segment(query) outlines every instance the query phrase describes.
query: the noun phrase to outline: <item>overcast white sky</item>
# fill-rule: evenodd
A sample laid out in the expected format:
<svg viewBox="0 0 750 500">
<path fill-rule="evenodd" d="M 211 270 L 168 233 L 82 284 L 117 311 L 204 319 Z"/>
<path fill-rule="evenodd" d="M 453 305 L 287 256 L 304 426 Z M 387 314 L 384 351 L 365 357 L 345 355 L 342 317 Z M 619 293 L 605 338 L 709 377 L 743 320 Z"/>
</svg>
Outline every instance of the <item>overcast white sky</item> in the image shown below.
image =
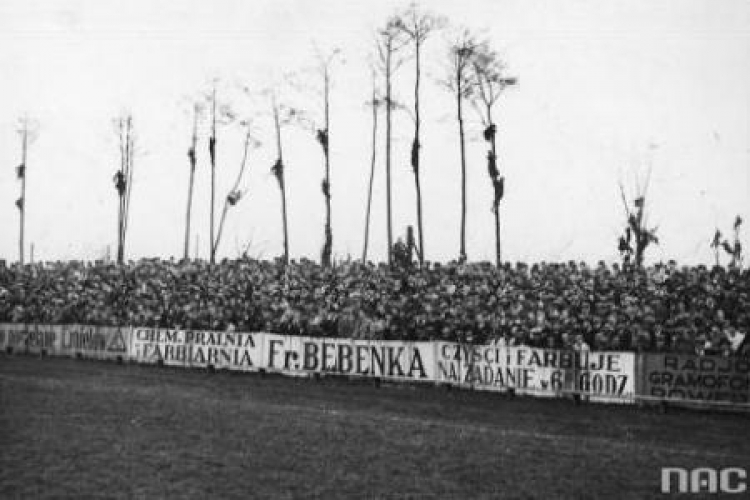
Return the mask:
<svg viewBox="0 0 750 500">
<path fill-rule="evenodd" d="M 111 120 L 123 109 L 132 110 L 144 153 L 136 158 L 128 257 L 182 255 L 188 168 L 186 152 L 190 133 L 189 100 L 207 90 L 212 77 L 223 78 L 222 96 L 230 97 L 239 82 L 259 92 L 283 72 L 298 72 L 313 65 L 312 43 L 343 48 L 346 63 L 336 68 L 331 127 L 334 254 L 360 256 L 370 153 L 370 112 L 364 104 L 372 90 L 366 56 L 372 49 L 372 31 L 405 2 L 389 0 L 126 1 L 56 1 L 2 0 L 0 10 L 0 258 L 17 260 L 18 214 L 14 204 L 20 189 L 13 170 L 21 158 L 15 118 L 27 112 L 41 124 L 28 161 L 27 241 L 35 244 L 36 259 L 99 258 L 116 242 L 116 194 L 111 180 L 119 161 Z M 506 197 L 503 203 L 504 257 L 511 261 L 617 260 L 616 240 L 624 221 L 617 181 L 623 180 L 628 188 L 653 165 L 650 192 L 651 221 L 659 226 L 660 246 L 649 253 L 649 261 L 675 259 L 683 263 L 712 262 L 709 242 L 717 225 L 727 234 L 738 212 L 750 223 L 750 3 L 744 0 L 619 0 L 448 0 L 424 2 L 422 6 L 490 37 L 521 84 L 504 95 L 498 108 L 500 161 L 506 178 Z M 426 46 L 427 72 L 424 87 L 423 182 L 427 258 L 434 261 L 455 258 L 459 243 L 460 169 L 454 101 L 436 82 L 445 70 L 446 36 L 437 33 Z M 263 146 L 251 154 L 246 198 L 230 213 L 219 256 L 235 256 L 249 242 L 252 255 L 270 258 L 282 252 L 280 198 L 275 179 L 268 173 L 275 156 L 267 105 L 231 98 L 242 114 L 255 118 Z M 318 258 L 323 238 L 324 204 L 320 188 L 323 166 L 320 148 L 309 133 L 299 128 L 285 131 L 291 255 Z M 493 258 L 492 191 L 484 163 L 485 149 L 476 124 L 470 128 L 468 253 L 471 260 Z M 395 121 L 394 172 L 395 228 L 400 232 L 415 220 L 414 187 L 408 160 L 412 124 L 404 114 Z M 202 132 L 193 225 L 204 258 L 208 247 L 208 162 L 206 134 Z M 241 138 L 236 129 L 221 129 L 217 186 L 220 201 L 235 177 L 241 154 Z M 384 163 L 378 162 L 370 253 L 380 259 L 386 253 Z M 410 105 L 413 66 L 407 62 L 396 75 L 397 93 Z M 315 112 L 314 93 L 307 99 L 293 98 Z M 750 251 L 750 227 L 745 227 L 743 242 Z"/>
</svg>

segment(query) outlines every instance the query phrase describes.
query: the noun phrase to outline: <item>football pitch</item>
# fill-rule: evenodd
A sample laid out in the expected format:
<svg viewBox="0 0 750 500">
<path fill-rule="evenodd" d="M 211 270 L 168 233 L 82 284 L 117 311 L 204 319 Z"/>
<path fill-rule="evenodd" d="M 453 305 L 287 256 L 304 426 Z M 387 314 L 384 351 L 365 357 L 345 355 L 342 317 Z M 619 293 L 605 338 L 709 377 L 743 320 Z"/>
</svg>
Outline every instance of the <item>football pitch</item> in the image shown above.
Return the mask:
<svg viewBox="0 0 750 500">
<path fill-rule="evenodd" d="M 0 355 L 0 498 L 544 498 L 666 498 L 660 492 L 661 467 L 750 467 L 749 416 L 633 407 L 577 404 L 568 400 L 540 400 L 427 386 L 385 385 L 328 378 L 318 380 L 254 374 L 197 371 L 89 361 Z"/>
</svg>

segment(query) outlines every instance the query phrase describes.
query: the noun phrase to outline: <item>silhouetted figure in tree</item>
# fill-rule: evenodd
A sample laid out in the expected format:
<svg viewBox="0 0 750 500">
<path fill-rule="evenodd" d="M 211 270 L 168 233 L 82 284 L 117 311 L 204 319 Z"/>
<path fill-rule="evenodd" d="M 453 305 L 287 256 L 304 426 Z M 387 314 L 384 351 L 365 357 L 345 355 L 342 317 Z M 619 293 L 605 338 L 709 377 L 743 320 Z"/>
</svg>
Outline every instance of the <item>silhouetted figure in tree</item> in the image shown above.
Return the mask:
<svg viewBox="0 0 750 500">
<path fill-rule="evenodd" d="M 127 188 L 127 181 L 124 173 L 121 169 L 114 175 L 113 180 L 117 191 L 119 196 L 121 197 L 125 195 Z"/>
<path fill-rule="evenodd" d="M 632 236 L 632 230 L 628 227 L 625 232 L 625 235 L 620 237 L 619 240 L 618 250 L 620 253 L 623 260 L 623 265 L 628 266 L 632 257 L 633 251 L 631 244 Z"/>
<path fill-rule="evenodd" d="M 623 263 L 627 265 L 630 261 L 630 256 L 634 255 L 634 263 L 636 267 L 642 267 L 646 249 L 652 244 L 660 244 L 656 234 L 658 227 L 650 229 L 646 227 L 645 206 L 646 199 L 644 194 L 640 194 L 633 202 L 633 210 L 628 206 L 623 187 L 620 186 L 622 198 L 627 218 L 627 223 L 625 235 L 620 238 L 619 249 L 623 257 Z"/>
<path fill-rule="evenodd" d="M 484 140 L 488 142 L 492 140 L 496 133 L 496 126 L 493 124 L 484 129 L 483 134 Z"/>
<path fill-rule="evenodd" d="M 275 176 L 280 186 L 283 184 L 283 164 L 281 159 L 277 159 L 271 169 L 272 174 Z"/>
<path fill-rule="evenodd" d="M 411 253 L 409 248 L 400 237 L 399 237 L 393 247 L 392 251 L 394 263 L 396 268 L 405 269 L 409 268 L 412 264 Z"/>
<path fill-rule="evenodd" d="M 415 238 L 413 226 L 407 226 L 406 241 L 400 237 L 397 240 L 392 249 L 395 268 L 406 269 L 413 267 L 415 256 L 418 262 L 421 255 Z"/>
<path fill-rule="evenodd" d="M 421 250 L 416 242 L 414 234 L 413 226 L 407 226 L 407 240 L 406 244 L 408 249 L 409 255 L 409 259 L 411 262 L 412 256 L 416 256 L 417 260 L 422 263 L 422 257 Z"/>
<path fill-rule="evenodd" d="M 714 237 L 710 245 L 714 252 L 715 256 L 715 264 L 717 267 L 720 266 L 719 251 L 722 245 L 721 242 L 722 234 L 720 230 L 716 229 Z"/>
<path fill-rule="evenodd" d="M 328 155 L 328 131 L 324 130 L 318 129 L 316 133 L 316 137 L 318 141 L 323 149 L 325 155 Z"/>
<path fill-rule="evenodd" d="M 234 206 L 238 202 L 241 197 L 242 193 L 239 191 L 231 191 L 227 196 L 227 202 L 228 202 L 230 206 Z"/>
<path fill-rule="evenodd" d="M 742 247 L 739 236 L 739 230 L 744 220 L 738 215 L 735 220 L 733 228 L 734 232 L 734 242 L 730 243 L 728 240 L 724 240 L 721 244 L 722 248 L 729 254 L 731 258 L 729 266 L 732 269 L 741 267 L 743 259 L 742 252 Z"/>
</svg>

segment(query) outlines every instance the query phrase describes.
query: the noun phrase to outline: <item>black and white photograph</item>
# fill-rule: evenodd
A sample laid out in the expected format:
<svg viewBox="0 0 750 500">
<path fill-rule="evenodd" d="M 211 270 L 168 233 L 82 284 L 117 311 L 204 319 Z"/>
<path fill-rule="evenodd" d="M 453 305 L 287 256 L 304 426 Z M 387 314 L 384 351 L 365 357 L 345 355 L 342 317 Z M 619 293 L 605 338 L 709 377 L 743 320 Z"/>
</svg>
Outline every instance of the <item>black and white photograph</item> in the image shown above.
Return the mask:
<svg viewBox="0 0 750 500">
<path fill-rule="evenodd" d="M 750 1 L 738 0 L 0 0 L 0 499 L 573 499 L 750 498 L 750 74 Z"/>
</svg>

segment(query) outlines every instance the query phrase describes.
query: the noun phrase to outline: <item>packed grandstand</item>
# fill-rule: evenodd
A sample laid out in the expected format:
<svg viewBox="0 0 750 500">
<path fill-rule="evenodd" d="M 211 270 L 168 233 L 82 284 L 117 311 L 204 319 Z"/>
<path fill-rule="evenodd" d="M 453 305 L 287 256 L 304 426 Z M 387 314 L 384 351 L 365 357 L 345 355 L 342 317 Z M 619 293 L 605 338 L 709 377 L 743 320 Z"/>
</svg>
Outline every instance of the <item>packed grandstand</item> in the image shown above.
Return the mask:
<svg viewBox="0 0 750 500">
<path fill-rule="evenodd" d="M 489 263 L 432 263 L 421 267 L 401 268 L 347 261 L 328 268 L 307 260 L 288 263 L 247 259 L 225 260 L 212 266 L 206 262 L 144 259 L 121 266 L 105 262 L 58 262 L 0 266 L 0 322 L 29 323 L 115 325 L 215 330 L 262 331 L 296 335 L 397 340 L 435 340 L 597 350 L 750 356 L 750 279 L 750 270 L 678 266 L 672 262 L 642 269 L 580 263 L 505 264 L 499 269 Z"/>
</svg>

